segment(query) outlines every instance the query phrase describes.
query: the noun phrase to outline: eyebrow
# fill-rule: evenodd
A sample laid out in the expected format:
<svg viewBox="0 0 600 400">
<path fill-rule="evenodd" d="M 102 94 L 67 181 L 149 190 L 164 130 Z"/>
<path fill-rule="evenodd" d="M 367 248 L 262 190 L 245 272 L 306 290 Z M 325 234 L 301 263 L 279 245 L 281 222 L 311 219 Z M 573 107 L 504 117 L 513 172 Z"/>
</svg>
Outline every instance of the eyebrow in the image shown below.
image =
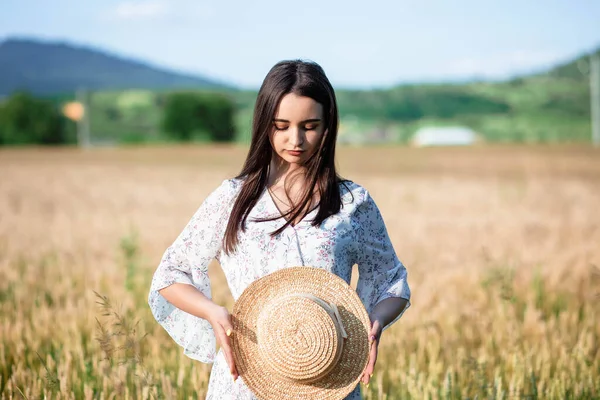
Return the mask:
<svg viewBox="0 0 600 400">
<path fill-rule="evenodd" d="M 308 119 L 300 122 L 303 123 L 315 122 L 319 122 L 322 120 L 318 118 L 313 118 L 315 119 Z M 273 119 L 273 122 L 276 122 L 289 123 L 290 121 L 283 119 Z"/>
</svg>

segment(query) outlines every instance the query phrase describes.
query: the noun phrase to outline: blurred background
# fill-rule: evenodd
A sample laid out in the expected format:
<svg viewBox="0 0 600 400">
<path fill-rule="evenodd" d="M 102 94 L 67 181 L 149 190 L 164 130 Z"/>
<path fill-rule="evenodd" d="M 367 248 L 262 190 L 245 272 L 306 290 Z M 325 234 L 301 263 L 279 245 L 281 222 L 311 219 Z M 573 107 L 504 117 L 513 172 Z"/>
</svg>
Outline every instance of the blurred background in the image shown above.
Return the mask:
<svg viewBox="0 0 600 400">
<path fill-rule="evenodd" d="M 413 307 L 383 335 L 372 385 L 361 388 L 365 399 L 600 399 L 600 142 L 600 3 L 596 0 L 470 1 L 257 1 L 209 2 L 185 0 L 93 1 L 0 0 L 0 398 L 5 399 L 180 399 L 205 398 L 211 366 L 189 359 L 153 318 L 146 302 L 152 276 L 163 254 L 210 192 L 240 171 L 248 148 L 253 107 L 259 86 L 270 68 L 279 60 L 302 58 L 320 63 L 336 90 L 341 119 L 336 159 L 340 174 L 366 187 L 380 208 L 397 254 L 407 267 Z M 231 309 L 234 302 L 217 261 L 208 266 L 214 301 Z M 356 285 L 358 274 L 355 266 L 351 285 Z"/>
</svg>

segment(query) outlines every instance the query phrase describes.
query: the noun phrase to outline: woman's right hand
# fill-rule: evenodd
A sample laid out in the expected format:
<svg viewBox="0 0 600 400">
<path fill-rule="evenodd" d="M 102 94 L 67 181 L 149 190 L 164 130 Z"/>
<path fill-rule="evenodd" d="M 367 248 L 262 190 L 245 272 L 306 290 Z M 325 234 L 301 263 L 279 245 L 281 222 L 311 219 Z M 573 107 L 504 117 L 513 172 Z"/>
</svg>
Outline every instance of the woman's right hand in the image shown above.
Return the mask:
<svg viewBox="0 0 600 400">
<path fill-rule="evenodd" d="M 211 324 L 215 335 L 223 351 L 232 376 L 235 381 L 239 377 L 235 366 L 231 344 L 233 329 L 231 321 L 231 317 L 227 309 L 216 304 L 193 286 L 185 283 L 175 283 L 167 287 L 163 288 L 160 292 L 169 302 L 179 309 L 206 320 Z"/>
<path fill-rule="evenodd" d="M 237 381 L 238 375 L 233 356 L 233 351 L 231 345 L 233 331 L 233 327 L 231 321 L 231 316 L 228 310 L 224 307 L 216 305 L 210 312 L 208 319 L 213 328 L 215 335 L 220 346 L 223 351 L 233 379 Z"/>
</svg>

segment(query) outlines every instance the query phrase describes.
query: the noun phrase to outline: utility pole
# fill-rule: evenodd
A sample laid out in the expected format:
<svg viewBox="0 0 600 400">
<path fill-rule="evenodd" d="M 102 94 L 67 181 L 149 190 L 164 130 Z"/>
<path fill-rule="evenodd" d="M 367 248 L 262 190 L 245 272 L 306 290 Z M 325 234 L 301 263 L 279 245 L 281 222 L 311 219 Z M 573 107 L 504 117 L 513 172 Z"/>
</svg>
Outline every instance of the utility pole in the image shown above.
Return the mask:
<svg viewBox="0 0 600 400">
<path fill-rule="evenodd" d="M 591 108 L 592 142 L 594 146 L 600 146 L 600 50 L 591 54 L 590 59 L 590 84 L 591 102 L 590 100 Z"/>
<path fill-rule="evenodd" d="M 77 136 L 79 147 L 86 148 L 90 147 L 90 111 L 89 96 L 87 90 L 83 88 L 78 89 L 76 94 L 77 100 L 83 107 L 83 112 L 81 118 L 77 122 Z"/>
</svg>

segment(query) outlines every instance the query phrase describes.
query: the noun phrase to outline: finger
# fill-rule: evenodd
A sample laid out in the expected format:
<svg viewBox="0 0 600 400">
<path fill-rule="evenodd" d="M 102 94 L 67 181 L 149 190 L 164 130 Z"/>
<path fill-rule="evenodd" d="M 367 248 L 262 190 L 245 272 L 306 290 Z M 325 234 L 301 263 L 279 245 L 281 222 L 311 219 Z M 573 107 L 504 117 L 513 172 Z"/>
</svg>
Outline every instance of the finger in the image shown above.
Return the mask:
<svg viewBox="0 0 600 400">
<path fill-rule="evenodd" d="M 228 320 L 222 323 L 224 331 L 227 337 L 226 340 L 226 346 L 224 347 L 224 351 L 229 360 L 230 371 L 235 381 L 238 376 L 237 369 L 235 365 L 235 361 L 233 355 L 233 351 L 231 346 L 231 342 L 233 339 L 233 326 L 231 323 L 231 315 L 228 315 Z"/>
<path fill-rule="evenodd" d="M 229 341 L 227 342 L 230 346 L 229 347 L 229 351 L 231 355 L 231 365 L 233 370 L 232 375 L 233 373 L 233 380 L 237 379 L 239 375 L 237 371 L 237 368 L 235 364 L 235 360 L 233 357 L 233 348 L 231 347 L 231 343 L 233 340 L 233 325 L 231 320 L 232 318 L 231 314 L 227 314 L 227 321 L 224 326 L 225 330 L 225 334 L 229 337 Z"/>
<path fill-rule="evenodd" d="M 225 332 L 228 337 L 231 337 L 233 333 L 233 327 L 230 314 L 228 314 L 228 318 L 227 320 L 222 322 L 221 324 Z"/>
<path fill-rule="evenodd" d="M 369 341 L 371 342 L 375 340 L 379 337 L 380 332 L 379 325 L 375 323 L 373 323 L 371 327 L 371 329 L 369 333 Z"/>
<path fill-rule="evenodd" d="M 235 369 L 235 365 L 230 344 L 229 340 L 224 329 L 218 329 L 215 333 L 219 341 L 221 348 L 223 352 L 231 374 L 234 380 L 237 379 L 237 370 Z"/>
<path fill-rule="evenodd" d="M 367 385 L 368 385 L 372 376 L 374 371 L 374 367 L 377 359 L 378 346 L 376 341 L 373 341 L 371 345 L 368 364 L 363 373 L 362 382 Z"/>
<path fill-rule="evenodd" d="M 231 346 L 228 344 L 222 347 L 229 366 L 232 377 L 235 381 L 237 379 L 238 375 L 234 360 L 233 353 Z"/>
<path fill-rule="evenodd" d="M 373 340 L 374 336 L 370 333 L 369 334 L 369 359 L 366 366 L 360 379 L 363 384 L 368 385 L 371 371 L 367 372 L 371 363 L 371 352 L 373 345 Z"/>
<path fill-rule="evenodd" d="M 378 340 L 379 328 L 373 323 L 371 327 L 371 331 L 369 333 L 369 345 L 370 349 L 369 356 L 369 360 L 365 369 L 362 376 L 361 381 L 368 386 L 374 371 L 374 366 L 377 358 Z"/>
<path fill-rule="evenodd" d="M 361 382 L 368 387 L 370 381 L 369 378 L 370 378 L 368 372 L 367 374 L 366 369 L 363 373 L 363 375 L 361 377 Z"/>
</svg>

